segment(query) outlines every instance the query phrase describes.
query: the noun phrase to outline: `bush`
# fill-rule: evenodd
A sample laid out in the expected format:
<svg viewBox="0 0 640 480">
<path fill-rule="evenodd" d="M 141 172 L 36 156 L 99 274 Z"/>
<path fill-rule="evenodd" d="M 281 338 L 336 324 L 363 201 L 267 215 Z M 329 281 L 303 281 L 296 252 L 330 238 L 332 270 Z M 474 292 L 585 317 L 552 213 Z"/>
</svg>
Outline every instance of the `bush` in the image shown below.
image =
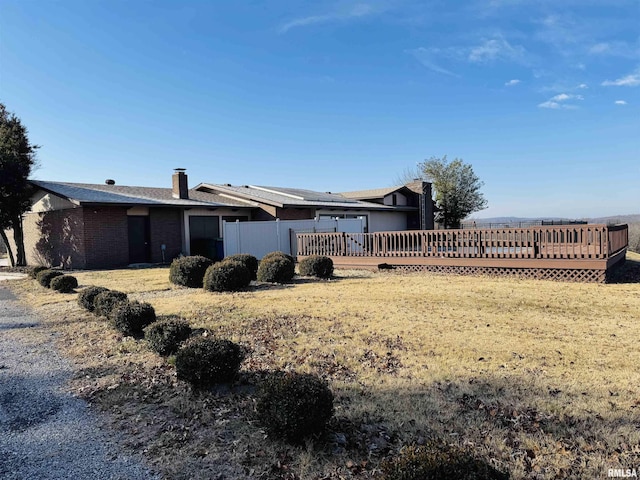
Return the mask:
<svg viewBox="0 0 640 480">
<path fill-rule="evenodd" d="M 283 257 L 288 259 L 292 262 L 295 263 L 295 259 L 290 255 L 283 253 L 285 252 L 279 251 L 275 251 L 267 254 L 262 258 L 262 260 L 267 259 L 276 258 L 281 258 Z"/>
<path fill-rule="evenodd" d="M 37 274 L 42 271 L 47 270 L 50 268 L 45 266 L 39 265 L 31 267 L 28 270 L 28 274 L 30 278 L 35 279 L 37 278 Z"/>
<path fill-rule="evenodd" d="M 206 270 L 203 282 L 204 289 L 208 291 L 215 291 L 219 292 L 236 291 L 244 289 L 250 284 L 251 276 L 249 269 L 242 263 L 235 261 L 226 260 L 212 265 Z"/>
<path fill-rule="evenodd" d="M 295 272 L 295 264 L 291 256 L 286 255 L 280 252 L 272 252 L 264 257 L 260 262 L 257 274 L 257 279 L 262 282 L 285 283 L 291 281 Z"/>
<path fill-rule="evenodd" d="M 508 480 L 510 476 L 495 469 L 485 462 L 476 458 L 467 451 L 435 440 L 421 446 L 406 446 L 397 457 L 384 460 L 381 464 L 381 469 L 383 474 L 382 479 L 387 480 L 423 480 L 427 479 L 440 480 Z"/>
<path fill-rule="evenodd" d="M 108 290 L 97 294 L 94 298 L 94 312 L 96 315 L 108 317 L 115 306 L 120 303 L 125 302 L 129 299 L 126 294 L 122 292 L 112 290 Z"/>
<path fill-rule="evenodd" d="M 257 280 L 257 272 L 259 263 L 256 257 L 252 255 L 248 254 L 236 254 L 226 257 L 225 257 L 224 261 L 237 261 L 245 265 L 248 269 L 251 275 L 251 280 Z"/>
<path fill-rule="evenodd" d="M 322 432 L 326 424 L 331 418 L 333 414 L 333 395 L 325 382 L 317 376 L 306 374 L 278 372 L 269 376 L 261 386 L 257 402 L 257 413 L 260 421 L 271 435 L 275 437 L 283 437 L 292 442 L 299 442 L 309 436 Z"/>
<path fill-rule="evenodd" d="M 156 321 L 148 326 L 144 329 L 144 336 L 148 343 L 150 348 L 161 356 L 165 356 L 173 354 L 177 351 L 181 343 L 189 338 L 193 330 L 186 321 L 177 317 L 173 317 Z"/>
<path fill-rule="evenodd" d="M 110 291 L 107 288 L 98 286 L 89 286 L 81 291 L 78 296 L 78 304 L 82 307 L 90 312 L 94 312 L 94 301 L 96 296 L 100 293 Z"/>
<path fill-rule="evenodd" d="M 115 305 L 110 314 L 109 318 L 117 330 L 127 336 L 131 336 L 139 338 L 144 335 L 144 328 L 156 321 L 155 309 L 148 303 L 133 301 L 131 302 L 121 302 Z"/>
<path fill-rule="evenodd" d="M 333 266 L 333 262 L 329 257 L 323 256 L 313 255 L 303 259 L 299 264 L 300 275 L 307 276 L 312 276 L 322 278 L 330 278 L 333 274 L 334 267 Z"/>
<path fill-rule="evenodd" d="M 51 270 L 49 269 L 45 269 L 37 273 L 36 278 L 37 280 L 43 287 L 50 288 L 50 284 L 52 279 L 59 276 L 63 276 L 63 272 Z"/>
<path fill-rule="evenodd" d="M 204 387 L 220 383 L 226 383 L 232 381 L 237 374 L 244 356 L 240 346 L 228 340 L 216 339 L 208 337 L 194 337 L 186 342 L 177 352 L 175 361 L 177 377 L 190 383 L 196 387 Z"/>
<path fill-rule="evenodd" d="M 77 279 L 73 276 L 69 275 L 63 275 L 55 277 L 51 280 L 50 284 L 50 288 L 61 293 L 71 293 L 74 289 L 78 287 L 78 283 Z"/>
<path fill-rule="evenodd" d="M 206 257 L 197 256 L 191 256 L 176 258 L 171 264 L 169 278 L 170 282 L 175 284 L 192 288 L 198 288 L 203 286 L 203 278 L 207 268 L 213 264 L 213 260 Z"/>
</svg>

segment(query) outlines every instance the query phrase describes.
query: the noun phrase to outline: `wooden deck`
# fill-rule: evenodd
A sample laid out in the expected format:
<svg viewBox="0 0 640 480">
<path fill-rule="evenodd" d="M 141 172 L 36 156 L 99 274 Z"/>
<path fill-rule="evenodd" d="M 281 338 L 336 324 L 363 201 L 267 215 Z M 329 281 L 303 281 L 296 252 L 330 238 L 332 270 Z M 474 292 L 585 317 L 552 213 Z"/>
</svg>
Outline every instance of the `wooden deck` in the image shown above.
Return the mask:
<svg viewBox="0 0 640 480">
<path fill-rule="evenodd" d="M 624 260 L 628 243 L 628 225 L 567 225 L 563 226 L 540 226 L 525 228 L 484 229 L 474 230 L 442 230 L 360 233 L 305 233 L 297 235 L 297 252 L 298 260 L 310 255 L 323 255 L 331 257 L 336 268 L 364 268 L 375 269 L 382 265 L 409 270 L 425 270 L 450 273 L 469 273 L 507 275 L 564 280 L 605 282 L 614 265 Z"/>
</svg>

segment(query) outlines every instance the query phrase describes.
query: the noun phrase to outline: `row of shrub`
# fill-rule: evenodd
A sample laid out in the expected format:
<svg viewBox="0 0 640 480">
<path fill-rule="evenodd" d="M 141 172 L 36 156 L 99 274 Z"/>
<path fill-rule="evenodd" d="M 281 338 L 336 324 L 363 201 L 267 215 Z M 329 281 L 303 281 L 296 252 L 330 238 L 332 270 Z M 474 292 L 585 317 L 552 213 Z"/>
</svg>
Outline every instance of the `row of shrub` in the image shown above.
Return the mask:
<svg viewBox="0 0 640 480">
<path fill-rule="evenodd" d="M 35 266 L 30 268 L 28 273 L 30 277 L 38 281 L 41 286 L 63 293 L 72 293 L 78 286 L 78 282 L 76 278 L 70 275 L 66 275 L 60 271 L 50 269 L 44 266 Z"/>
<path fill-rule="evenodd" d="M 190 325 L 182 318 L 172 316 L 157 320 L 152 305 L 128 300 L 126 293 L 110 290 L 104 287 L 90 286 L 81 291 L 78 297 L 78 303 L 89 312 L 108 318 L 112 325 L 125 335 L 140 338 L 144 337 L 151 349 L 162 356 L 174 355 L 177 378 L 187 382 L 197 389 L 204 389 L 220 383 L 229 383 L 236 379 L 246 354 L 241 346 L 228 340 L 202 336 L 194 336 Z M 333 414 L 333 395 L 325 382 L 313 375 L 277 372 L 271 375 L 260 385 L 257 403 L 258 418 L 270 435 L 293 442 L 298 442 L 323 430 Z"/>
<path fill-rule="evenodd" d="M 136 301 L 129 301 L 127 294 L 122 292 L 108 289 L 104 287 L 94 286 L 90 286 L 81 291 L 78 297 L 78 304 L 87 310 L 99 316 L 106 317 L 116 329 L 125 335 L 140 338 L 144 335 L 144 328 L 156 321 L 156 316 L 154 308 L 148 303 Z"/>
<path fill-rule="evenodd" d="M 271 252 L 263 257 L 259 263 L 255 256 L 247 254 L 232 255 L 216 263 L 204 256 L 190 256 L 178 258 L 173 261 L 170 267 L 169 279 L 174 284 L 193 288 L 204 287 L 205 290 L 221 292 L 243 290 L 254 280 L 272 283 L 286 283 L 291 281 L 295 273 L 295 263 L 293 257 L 282 252 Z M 310 256 L 300 262 L 300 274 L 304 276 L 312 276 L 320 278 L 330 278 L 333 274 L 333 263 L 330 258 L 322 256 Z"/>
</svg>

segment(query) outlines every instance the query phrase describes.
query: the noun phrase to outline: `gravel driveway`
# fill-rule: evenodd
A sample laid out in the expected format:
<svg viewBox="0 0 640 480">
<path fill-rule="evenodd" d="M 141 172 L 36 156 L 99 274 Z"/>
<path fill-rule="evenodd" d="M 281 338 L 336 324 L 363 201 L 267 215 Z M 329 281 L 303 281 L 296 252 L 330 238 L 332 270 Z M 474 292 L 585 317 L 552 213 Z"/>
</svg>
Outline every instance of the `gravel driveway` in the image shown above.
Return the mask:
<svg viewBox="0 0 640 480">
<path fill-rule="evenodd" d="M 37 319 L 18 303 L 10 291 L 0 285 L 0 478 L 5 480 L 42 479 L 153 479 L 158 478 L 137 459 L 119 451 L 115 433 L 100 431 L 96 415 L 88 409 L 87 403 L 64 391 L 64 386 L 72 374 L 71 365 L 57 351 L 53 342 L 53 333 L 40 327 Z"/>
</svg>

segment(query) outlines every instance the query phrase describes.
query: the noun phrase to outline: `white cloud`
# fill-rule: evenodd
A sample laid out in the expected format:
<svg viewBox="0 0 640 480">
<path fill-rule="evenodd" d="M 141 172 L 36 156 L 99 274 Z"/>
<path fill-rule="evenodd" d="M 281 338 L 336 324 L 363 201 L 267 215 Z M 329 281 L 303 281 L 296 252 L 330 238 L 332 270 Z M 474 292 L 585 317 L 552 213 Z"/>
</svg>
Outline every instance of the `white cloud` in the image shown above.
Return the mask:
<svg viewBox="0 0 640 480">
<path fill-rule="evenodd" d="M 609 44 L 605 42 L 606 43 L 599 43 L 594 45 L 589 49 L 589 53 L 592 54 L 600 54 L 608 52 L 611 48 Z"/>
<path fill-rule="evenodd" d="M 580 95 L 578 95 L 568 94 L 562 93 L 551 98 L 552 101 L 561 102 L 569 100 L 581 100 L 585 99 Z"/>
<path fill-rule="evenodd" d="M 547 101 L 537 105 L 541 108 L 554 109 L 574 109 L 578 108 L 577 105 L 566 103 L 567 101 L 576 100 L 580 101 L 584 99 L 583 95 L 578 95 L 563 93 L 556 95 Z"/>
<path fill-rule="evenodd" d="M 484 41 L 481 45 L 471 48 L 468 55 L 468 60 L 472 62 L 481 63 L 499 59 L 512 60 L 523 59 L 526 50 L 520 45 L 514 46 L 501 36 Z"/>
<path fill-rule="evenodd" d="M 579 89 L 588 89 L 588 85 L 583 83 L 579 85 L 576 87 Z"/>
<path fill-rule="evenodd" d="M 589 48 L 588 53 L 592 55 L 606 55 L 630 58 L 638 57 L 638 49 L 631 46 L 627 43 L 622 41 L 615 41 L 611 42 L 602 42 L 594 44 Z"/>
<path fill-rule="evenodd" d="M 411 50 L 404 51 L 414 56 L 422 65 L 431 70 L 437 73 L 458 77 L 458 75 L 442 67 L 433 61 L 433 55 L 440 51 L 437 49 L 428 49 L 423 47 L 419 47 L 419 48 Z"/>
<path fill-rule="evenodd" d="M 627 102 L 623 100 L 616 100 L 614 103 L 617 105 L 627 105 Z"/>
<path fill-rule="evenodd" d="M 640 67 L 634 71 L 634 72 L 630 74 L 615 80 L 614 81 L 606 80 L 601 84 L 604 86 L 640 86 Z"/>
<path fill-rule="evenodd" d="M 522 82 L 518 79 L 513 79 L 505 83 L 505 86 L 509 87 L 510 86 L 514 86 Z"/>
<path fill-rule="evenodd" d="M 320 15 L 316 15 L 298 18 L 290 21 L 281 26 L 278 31 L 281 35 L 293 28 L 317 24 L 348 20 L 368 16 L 377 12 L 371 5 L 365 4 L 357 4 L 350 9 L 345 11 L 336 11 L 331 13 Z"/>
</svg>

